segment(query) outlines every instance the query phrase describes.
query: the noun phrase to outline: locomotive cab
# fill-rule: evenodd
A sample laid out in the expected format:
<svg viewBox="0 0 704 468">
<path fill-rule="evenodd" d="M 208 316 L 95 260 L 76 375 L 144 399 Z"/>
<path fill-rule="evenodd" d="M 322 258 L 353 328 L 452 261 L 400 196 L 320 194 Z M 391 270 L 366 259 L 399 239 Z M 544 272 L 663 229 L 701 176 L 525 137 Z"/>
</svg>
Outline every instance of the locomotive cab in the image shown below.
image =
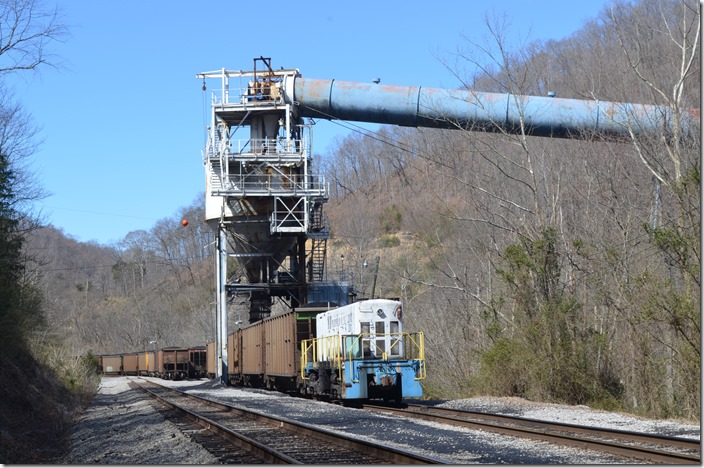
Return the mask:
<svg viewBox="0 0 704 468">
<path fill-rule="evenodd" d="M 302 375 L 309 393 L 319 397 L 347 402 L 377 399 L 401 401 L 405 397 L 422 397 L 422 390 L 419 381 L 425 377 L 425 368 L 422 333 L 408 333 L 403 330 L 402 307 L 401 302 L 383 299 L 362 301 L 319 314 L 316 318 L 316 338 L 304 341 L 301 346 L 302 364 Z"/>
</svg>

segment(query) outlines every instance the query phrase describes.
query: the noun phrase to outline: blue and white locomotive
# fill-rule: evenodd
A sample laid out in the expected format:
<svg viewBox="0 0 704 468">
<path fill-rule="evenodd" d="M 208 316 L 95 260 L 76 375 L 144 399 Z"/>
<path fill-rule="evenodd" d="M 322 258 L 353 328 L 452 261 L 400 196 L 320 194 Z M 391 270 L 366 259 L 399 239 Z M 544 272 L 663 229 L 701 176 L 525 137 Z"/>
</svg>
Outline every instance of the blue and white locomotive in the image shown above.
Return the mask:
<svg viewBox="0 0 704 468">
<path fill-rule="evenodd" d="M 399 402 L 404 398 L 422 397 L 420 380 L 426 378 L 423 332 L 407 333 L 403 327 L 403 311 L 401 302 L 385 299 L 373 299 L 355 303 L 317 314 L 316 319 L 316 338 L 301 341 L 301 375 L 306 384 L 306 393 L 346 402 L 362 401 L 368 399 L 380 399 Z"/>
</svg>

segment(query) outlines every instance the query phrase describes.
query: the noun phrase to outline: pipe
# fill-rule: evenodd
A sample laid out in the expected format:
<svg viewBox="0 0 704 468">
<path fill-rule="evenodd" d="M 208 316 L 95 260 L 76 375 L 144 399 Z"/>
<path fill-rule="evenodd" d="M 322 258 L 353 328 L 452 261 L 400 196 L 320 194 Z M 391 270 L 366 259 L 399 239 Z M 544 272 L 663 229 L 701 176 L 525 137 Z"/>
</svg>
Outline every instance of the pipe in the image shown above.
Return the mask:
<svg viewBox="0 0 704 468">
<path fill-rule="evenodd" d="M 528 135 L 563 138 L 582 138 L 593 132 L 622 136 L 629 135 L 629 126 L 635 134 L 669 130 L 672 123 L 671 112 L 667 107 L 627 103 L 570 99 L 455 90 L 348 82 L 336 80 L 306 79 L 297 76 L 293 84 L 293 93 L 287 88 L 286 95 L 289 102 L 297 105 L 297 114 L 302 117 L 345 120 L 416 127 L 463 128 L 486 131 L 505 131 L 519 134 L 522 122 Z"/>
</svg>

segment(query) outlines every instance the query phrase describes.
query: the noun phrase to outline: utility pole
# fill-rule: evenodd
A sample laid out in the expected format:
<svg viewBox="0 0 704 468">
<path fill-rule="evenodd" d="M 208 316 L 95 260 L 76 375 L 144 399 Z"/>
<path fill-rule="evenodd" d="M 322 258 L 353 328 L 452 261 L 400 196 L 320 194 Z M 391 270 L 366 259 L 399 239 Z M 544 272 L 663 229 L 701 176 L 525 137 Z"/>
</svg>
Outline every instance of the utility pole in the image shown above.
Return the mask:
<svg viewBox="0 0 704 468">
<path fill-rule="evenodd" d="M 372 285 L 370 299 L 374 299 L 375 297 L 375 291 L 377 279 L 380 257 L 376 256 L 375 268 L 373 276 L 373 280 Z"/>
</svg>

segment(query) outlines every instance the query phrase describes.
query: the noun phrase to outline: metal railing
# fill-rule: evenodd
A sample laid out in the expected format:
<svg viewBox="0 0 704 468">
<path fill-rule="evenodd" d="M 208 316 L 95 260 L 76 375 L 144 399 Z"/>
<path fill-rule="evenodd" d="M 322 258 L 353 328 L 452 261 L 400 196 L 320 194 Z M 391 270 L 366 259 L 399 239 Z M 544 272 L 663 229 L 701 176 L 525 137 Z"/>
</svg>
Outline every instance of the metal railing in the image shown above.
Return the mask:
<svg viewBox="0 0 704 468">
<path fill-rule="evenodd" d="M 284 138 L 266 139 L 244 139 L 230 140 L 229 145 L 223 140 L 214 139 L 211 137 L 206 145 L 205 158 L 217 158 L 224 157 L 255 161 L 259 160 L 276 161 L 284 161 L 289 162 L 293 160 L 303 161 L 310 153 L 309 139 L 292 139 L 288 140 Z"/>
<path fill-rule="evenodd" d="M 311 196 L 322 197 L 326 196 L 327 191 L 325 180 L 323 175 L 310 175 L 306 177 L 302 175 L 263 174 L 247 174 L 243 175 L 228 175 L 224 177 L 221 191 L 232 195 L 243 196 Z"/>
<path fill-rule="evenodd" d="M 384 334 L 337 335 L 325 337 L 308 339 L 301 342 L 301 377 L 305 380 L 309 379 L 305 374 L 306 369 L 311 362 L 315 368 L 321 362 L 330 363 L 332 367 L 337 369 L 338 375 L 342 375 L 343 366 L 346 360 L 351 366 L 352 361 L 368 360 L 381 361 L 415 361 L 419 364 L 415 380 L 421 380 L 426 378 L 426 371 L 424 351 L 424 332 L 417 332 L 413 333 L 401 332 L 402 333 Z M 376 347 L 372 356 L 366 356 L 361 345 L 365 342 L 369 342 Z M 390 337 L 390 345 L 388 349 L 383 349 L 377 346 L 377 343 L 382 341 L 386 343 L 385 337 Z M 396 347 L 401 351 L 390 359 L 388 351 Z"/>
<path fill-rule="evenodd" d="M 284 104 L 283 95 L 273 96 L 269 94 L 253 92 L 249 87 L 229 87 L 226 92 L 221 89 L 212 91 L 211 96 L 212 105 L 224 105 L 231 104 L 250 105 L 248 104 L 256 105 L 262 103 Z"/>
<path fill-rule="evenodd" d="M 308 220 L 307 204 L 304 198 L 285 199 L 281 197 L 274 197 L 274 208 L 271 214 L 271 222 L 270 233 L 299 232 L 307 232 L 309 219 Z"/>
<path fill-rule="evenodd" d="M 288 139 L 279 137 L 277 138 L 251 139 L 240 139 L 230 140 L 230 146 L 227 155 L 232 157 L 236 157 L 240 155 L 265 156 L 269 157 L 280 158 L 292 155 L 301 158 L 308 154 L 308 139 Z"/>
</svg>

